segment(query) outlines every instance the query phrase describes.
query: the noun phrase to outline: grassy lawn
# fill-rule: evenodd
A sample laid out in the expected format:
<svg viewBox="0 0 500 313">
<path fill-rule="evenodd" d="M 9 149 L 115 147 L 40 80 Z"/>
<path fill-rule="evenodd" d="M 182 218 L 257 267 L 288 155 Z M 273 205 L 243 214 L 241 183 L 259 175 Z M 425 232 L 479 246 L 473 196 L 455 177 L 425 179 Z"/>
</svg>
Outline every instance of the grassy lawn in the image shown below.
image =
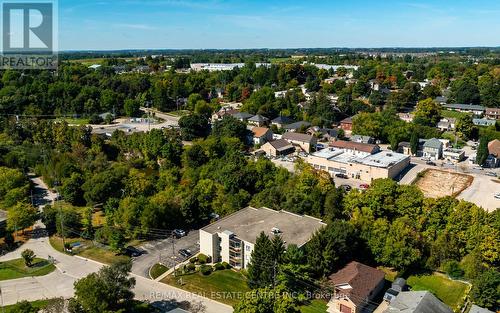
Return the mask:
<svg viewBox="0 0 500 313">
<path fill-rule="evenodd" d="M 314 299 L 316 300 L 312 300 L 310 304 L 302 306 L 300 308 L 301 313 L 317 313 L 322 312 L 320 313 L 325 313 L 327 309 L 327 303 L 325 302 L 326 301 Z"/>
<path fill-rule="evenodd" d="M 76 255 L 86 258 L 90 259 L 106 264 L 111 264 L 121 260 L 125 261 L 131 259 L 127 256 L 123 255 L 118 255 L 111 251 L 101 248 L 94 246 L 91 241 L 80 238 L 72 238 L 64 240 L 71 244 L 72 243 L 79 242 L 86 247 L 76 252 Z M 63 252 L 62 239 L 53 235 L 49 240 L 52 246 L 57 250 Z"/>
<path fill-rule="evenodd" d="M 21 258 L 0 263 L 0 280 L 7 280 L 35 276 L 41 276 L 46 275 L 50 273 L 55 270 L 55 266 L 44 259 L 35 258 L 31 267 L 27 267 L 24 262 L 25 261 Z"/>
<path fill-rule="evenodd" d="M 175 116 L 179 116 L 180 117 L 185 116 L 190 114 L 190 111 L 188 110 L 180 110 L 176 111 L 172 111 L 167 113 L 173 115 Z"/>
<path fill-rule="evenodd" d="M 31 302 L 30 303 L 32 307 L 41 310 L 39 309 L 43 309 L 53 300 L 39 300 Z M 19 312 L 17 305 L 18 304 L 12 304 L 14 305 L 9 305 L 4 307 L 6 313 L 8 313 L 13 312 L 11 313 Z"/>
<path fill-rule="evenodd" d="M 241 273 L 233 270 L 222 270 L 220 271 L 216 271 L 207 276 L 205 276 L 198 272 L 191 274 L 175 277 L 172 275 L 165 277 L 161 282 L 204 296 L 229 305 L 233 305 L 243 298 L 246 292 L 250 291 L 250 289 L 247 285 L 247 280 Z"/>
<path fill-rule="evenodd" d="M 410 276 L 407 281 L 408 285 L 411 286 L 412 290 L 427 290 L 433 293 L 438 298 L 453 309 L 454 309 L 462 305 L 463 300 L 462 300 L 468 287 L 465 283 L 451 280 L 445 276 L 440 274 L 425 275 Z"/>
<path fill-rule="evenodd" d="M 55 120 L 58 121 L 64 121 L 69 124 L 72 125 L 84 125 L 89 124 L 90 121 L 89 118 L 59 118 Z"/>
<path fill-rule="evenodd" d="M 455 111 L 447 110 L 443 109 L 442 111 L 441 109 L 441 116 L 445 118 L 458 118 L 462 116 L 469 115 L 471 115 L 468 113 Z"/>
<path fill-rule="evenodd" d="M 153 279 L 155 279 L 162 275 L 164 273 L 168 270 L 168 267 L 165 266 L 157 263 L 158 264 L 153 265 L 153 266 L 150 271 L 150 274 Z"/>
</svg>

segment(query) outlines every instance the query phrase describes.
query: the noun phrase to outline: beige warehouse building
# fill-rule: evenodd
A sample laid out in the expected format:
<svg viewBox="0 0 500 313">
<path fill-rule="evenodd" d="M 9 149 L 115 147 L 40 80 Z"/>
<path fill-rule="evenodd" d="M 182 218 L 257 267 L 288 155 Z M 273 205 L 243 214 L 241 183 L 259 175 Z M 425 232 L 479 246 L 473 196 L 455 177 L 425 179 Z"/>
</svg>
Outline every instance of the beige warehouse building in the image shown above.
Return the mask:
<svg viewBox="0 0 500 313">
<path fill-rule="evenodd" d="M 346 174 L 351 178 L 358 179 L 366 182 L 370 182 L 375 179 L 382 178 L 396 178 L 410 163 L 410 157 L 406 155 L 389 151 L 382 151 L 374 150 L 375 153 L 366 152 L 358 150 L 342 149 L 331 147 L 317 152 L 308 156 L 307 161 L 310 164 L 316 169 L 326 171 L 333 176 L 338 173 Z"/>
</svg>

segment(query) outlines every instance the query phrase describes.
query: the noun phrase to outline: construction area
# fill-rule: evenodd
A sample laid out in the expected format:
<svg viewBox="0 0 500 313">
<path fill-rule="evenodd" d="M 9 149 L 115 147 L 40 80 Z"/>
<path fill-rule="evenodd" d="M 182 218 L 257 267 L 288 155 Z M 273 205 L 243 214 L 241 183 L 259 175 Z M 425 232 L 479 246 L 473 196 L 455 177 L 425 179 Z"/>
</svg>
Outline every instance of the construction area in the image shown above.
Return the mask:
<svg viewBox="0 0 500 313">
<path fill-rule="evenodd" d="M 458 195 L 472 184 L 474 177 L 468 175 L 445 171 L 432 169 L 428 169 L 418 174 L 417 178 L 414 184 L 420 188 L 424 194 L 425 197 L 436 198 L 448 196 L 456 197 Z"/>
</svg>

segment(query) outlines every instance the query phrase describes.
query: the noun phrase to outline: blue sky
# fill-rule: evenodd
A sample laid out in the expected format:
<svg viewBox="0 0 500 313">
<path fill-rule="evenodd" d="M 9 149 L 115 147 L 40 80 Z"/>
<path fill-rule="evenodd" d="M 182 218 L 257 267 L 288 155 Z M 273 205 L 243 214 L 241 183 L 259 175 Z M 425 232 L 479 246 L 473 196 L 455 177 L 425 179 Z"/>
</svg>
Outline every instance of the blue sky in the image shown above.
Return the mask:
<svg viewBox="0 0 500 313">
<path fill-rule="evenodd" d="M 163 48 L 168 49 L 189 48 L 273 48 L 320 47 L 399 47 L 500 46 L 500 0 L 398 0 L 340 0 L 310 1 L 242 0 L 236 1 L 208 0 L 204 1 L 190 0 L 59 0 L 59 50 L 98 50 Z"/>
</svg>

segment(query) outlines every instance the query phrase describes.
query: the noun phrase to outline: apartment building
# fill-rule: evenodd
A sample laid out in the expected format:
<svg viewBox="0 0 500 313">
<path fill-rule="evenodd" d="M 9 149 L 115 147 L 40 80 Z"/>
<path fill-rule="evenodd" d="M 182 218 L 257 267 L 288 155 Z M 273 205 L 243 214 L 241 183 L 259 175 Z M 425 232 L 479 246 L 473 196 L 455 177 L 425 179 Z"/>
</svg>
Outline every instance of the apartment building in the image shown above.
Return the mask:
<svg viewBox="0 0 500 313">
<path fill-rule="evenodd" d="M 251 260 L 251 255 L 257 238 L 261 232 L 271 236 L 280 236 L 287 245 L 294 244 L 301 247 L 307 243 L 315 232 L 326 225 L 319 219 L 313 217 L 300 215 L 284 211 L 276 211 L 265 207 L 261 208 L 246 207 L 199 230 L 200 242 L 200 252 L 211 257 L 212 263 L 221 262 L 226 262 L 235 268 L 240 269 L 246 269 Z"/>
</svg>

